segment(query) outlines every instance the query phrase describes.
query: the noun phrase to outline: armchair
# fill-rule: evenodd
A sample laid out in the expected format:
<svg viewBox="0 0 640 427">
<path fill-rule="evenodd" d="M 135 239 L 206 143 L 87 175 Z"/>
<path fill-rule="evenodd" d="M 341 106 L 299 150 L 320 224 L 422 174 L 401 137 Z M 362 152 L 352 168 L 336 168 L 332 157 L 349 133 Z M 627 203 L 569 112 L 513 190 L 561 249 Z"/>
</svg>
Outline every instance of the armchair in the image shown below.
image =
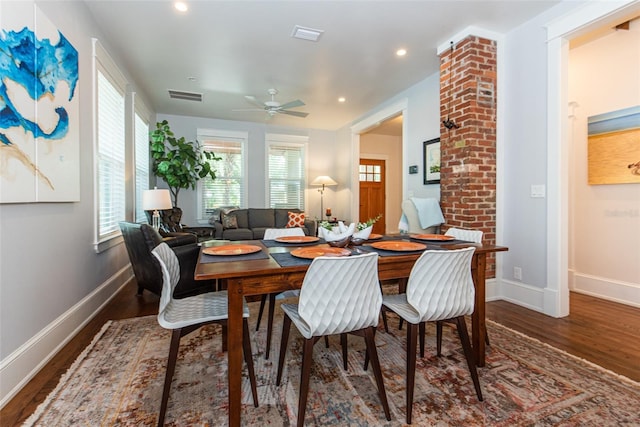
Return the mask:
<svg viewBox="0 0 640 427">
<path fill-rule="evenodd" d="M 174 209 L 168 209 L 159 211 L 160 214 L 161 224 L 159 232 L 163 237 L 174 236 L 181 233 L 188 233 L 196 237 L 196 242 L 200 242 L 213 239 L 215 234 L 215 227 L 191 227 L 180 223 L 180 217 L 175 213 Z M 152 212 L 146 210 L 147 217 L 150 224 L 151 224 Z"/>
<path fill-rule="evenodd" d="M 138 286 L 138 294 L 142 294 L 144 288 L 158 295 L 162 293 L 163 280 L 161 268 L 157 260 L 152 254 L 152 250 L 161 243 L 174 244 L 172 248 L 178 258 L 180 266 L 180 279 L 174 291 L 174 298 L 181 298 L 215 290 L 215 281 L 195 281 L 193 277 L 199 254 L 199 248 L 193 235 L 184 233 L 186 235 L 178 238 L 163 238 L 157 231 L 147 224 L 140 224 L 128 222 L 119 222 L 120 227 Z M 188 240 L 188 244 L 178 245 L 181 240 Z"/>
</svg>

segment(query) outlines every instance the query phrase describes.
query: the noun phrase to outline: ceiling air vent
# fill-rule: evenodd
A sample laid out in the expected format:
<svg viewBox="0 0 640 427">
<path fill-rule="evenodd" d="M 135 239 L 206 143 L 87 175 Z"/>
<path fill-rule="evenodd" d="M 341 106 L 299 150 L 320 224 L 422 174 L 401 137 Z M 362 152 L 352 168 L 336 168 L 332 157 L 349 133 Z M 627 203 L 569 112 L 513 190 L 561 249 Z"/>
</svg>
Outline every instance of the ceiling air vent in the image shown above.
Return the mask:
<svg viewBox="0 0 640 427">
<path fill-rule="evenodd" d="M 202 102 L 202 93 L 199 93 L 182 91 L 172 90 L 170 89 L 168 90 L 170 98 L 174 99 L 178 99 L 192 101 Z"/>
</svg>

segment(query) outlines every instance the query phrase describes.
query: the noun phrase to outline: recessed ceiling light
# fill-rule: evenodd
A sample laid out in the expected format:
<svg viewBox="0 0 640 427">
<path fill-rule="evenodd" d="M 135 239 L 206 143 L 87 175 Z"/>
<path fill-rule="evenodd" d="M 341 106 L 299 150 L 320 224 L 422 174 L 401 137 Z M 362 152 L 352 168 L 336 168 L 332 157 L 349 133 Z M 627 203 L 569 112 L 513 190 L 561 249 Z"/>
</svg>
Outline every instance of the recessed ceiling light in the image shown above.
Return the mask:
<svg viewBox="0 0 640 427">
<path fill-rule="evenodd" d="M 174 8 L 179 11 L 182 12 L 186 12 L 188 9 L 188 7 L 186 3 L 184 2 L 178 1 L 174 3 Z"/>
<path fill-rule="evenodd" d="M 405 56 L 407 54 L 407 50 L 401 48 L 396 51 L 396 55 L 399 56 Z"/>
<path fill-rule="evenodd" d="M 347 100 L 346 99 L 345 97 L 339 97 L 338 100 L 338 102 L 343 103 Z"/>
<path fill-rule="evenodd" d="M 193 82 L 197 81 L 197 78 L 192 76 L 191 76 L 187 78 L 189 81 Z"/>
</svg>

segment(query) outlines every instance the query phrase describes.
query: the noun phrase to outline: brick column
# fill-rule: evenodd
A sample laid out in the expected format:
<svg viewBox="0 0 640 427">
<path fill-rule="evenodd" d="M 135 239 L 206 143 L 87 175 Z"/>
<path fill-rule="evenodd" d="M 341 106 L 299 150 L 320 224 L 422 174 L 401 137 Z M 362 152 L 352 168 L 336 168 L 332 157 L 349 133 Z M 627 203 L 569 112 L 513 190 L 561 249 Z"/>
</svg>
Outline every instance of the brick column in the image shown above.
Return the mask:
<svg viewBox="0 0 640 427">
<path fill-rule="evenodd" d="M 496 215 L 496 125 L 497 57 L 496 41 L 469 36 L 450 49 L 442 52 L 440 57 L 441 169 L 441 205 L 445 220 L 444 228 L 457 227 L 479 229 L 484 232 L 483 243 L 495 245 Z M 487 257 L 486 278 L 495 277 L 495 256 Z M 449 118 L 460 128 L 447 129 L 442 122 Z"/>
</svg>

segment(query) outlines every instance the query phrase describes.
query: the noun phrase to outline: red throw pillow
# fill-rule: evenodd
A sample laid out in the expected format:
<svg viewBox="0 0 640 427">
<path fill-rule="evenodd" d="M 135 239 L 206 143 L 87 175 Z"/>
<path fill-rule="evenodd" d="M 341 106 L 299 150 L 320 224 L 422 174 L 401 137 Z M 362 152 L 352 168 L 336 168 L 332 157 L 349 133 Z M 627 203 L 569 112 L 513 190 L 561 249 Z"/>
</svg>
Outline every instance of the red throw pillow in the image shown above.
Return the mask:
<svg viewBox="0 0 640 427">
<path fill-rule="evenodd" d="M 303 211 L 302 213 L 288 212 L 288 221 L 286 227 L 287 228 L 305 227 L 304 226 L 305 218 L 305 214 Z"/>
</svg>

